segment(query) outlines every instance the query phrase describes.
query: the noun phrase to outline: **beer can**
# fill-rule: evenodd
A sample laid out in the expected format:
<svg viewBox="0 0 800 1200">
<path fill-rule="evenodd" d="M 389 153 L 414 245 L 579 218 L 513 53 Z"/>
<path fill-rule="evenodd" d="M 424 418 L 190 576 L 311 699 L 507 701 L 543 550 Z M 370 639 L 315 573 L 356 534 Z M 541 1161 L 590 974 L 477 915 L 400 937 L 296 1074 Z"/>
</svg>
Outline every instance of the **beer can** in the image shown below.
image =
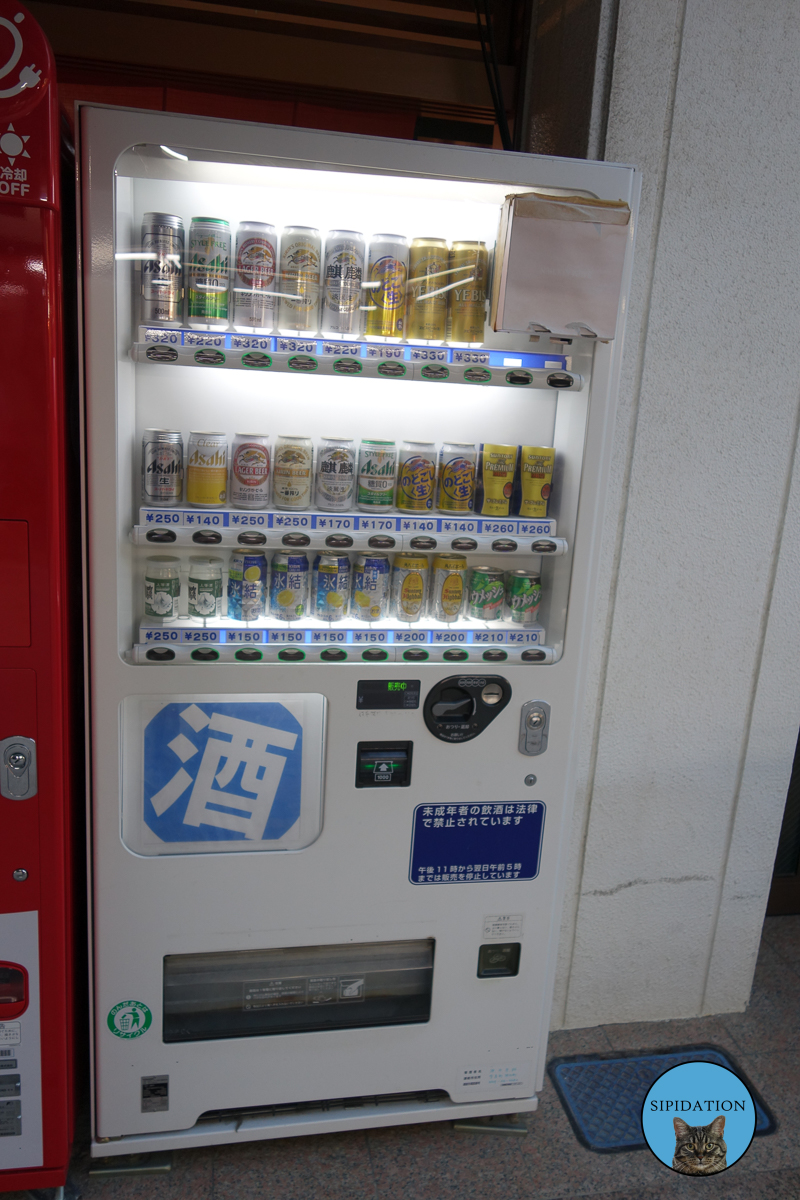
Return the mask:
<svg viewBox="0 0 800 1200">
<path fill-rule="evenodd" d="M 351 616 L 363 621 L 372 621 L 381 620 L 389 615 L 391 569 L 388 556 L 382 554 L 366 553 L 357 556 L 353 565 L 351 611 Z"/>
<path fill-rule="evenodd" d="M 434 443 L 414 442 L 404 441 L 401 446 L 399 457 L 396 503 L 398 509 L 405 511 L 426 511 L 432 510 L 436 478 L 436 448 Z"/>
<path fill-rule="evenodd" d="M 365 331 L 368 338 L 398 341 L 404 336 L 404 324 L 409 254 L 408 240 L 400 235 L 380 233 L 373 236 L 370 242 L 367 275 L 364 287 L 366 315 Z"/>
<path fill-rule="evenodd" d="M 502 620 L 505 594 L 504 583 L 504 572 L 491 566 L 479 565 L 472 569 L 469 579 L 468 596 L 468 614 L 470 618 L 486 621 Z"/>
<path fill-rule="evenodd" d="M 232 306 L 234 328 L 244 331 L 270 332 L 275 326 L 277 257 L 278 241 L 275 226 L 255 221 L 243 221 L 238 225 L 235 247 Z"/>
<path fill-rule="evenodd" d="M 547 447 L 522 446 L 520 457 L 520 485 L 521 493 L 519 511 L 521 517 L 540 519 L 547 517 L 548 501 L 550 495 L 555 458 L 555 449 Z"/>
<path fill-rule="evenodd" d="M 437 508 L 442 512 L 467 512 L 472 510 L 474 502 L 477 455 L 474 444 L 444 443 L 439 454 Z"/>
<path fill-rule="evenodd" d="M 275 444 L 273 468 L 273 502 L 277 508 L 287 510 L 300 510 L 308 508 L 311 503 L 312 481 L 313 445 L 311 438 L 287 435 L 278 437 Z"/>
<path fill-rule="evenodd" d="M 190 619 L 204 622 L 211 618 L 220 618 L 222 610 L 222 571 L 223 561 L 220 557 L 191 556 L 189 560 L 188 587 L 188 614 Z"/>
<path fill-rule="evenodd" d="M 146 619 L 160 621 L 164 623 L 174 620 L 178 615 L 180 591 L 180 557 L 172 555 L 152 555 L 147 558 L 145 569 L 144 596 L 144 610 Z"/>
<path fill-rule="evenodd" d="M 397 470 L 397 450 L 394 441 L 362 440 L 359 451 L 357 500 L 357 507 L 365 512 L 385 511 L 392 508 L 394 500 L 394 492 Z"/>
<path fill-rule="evenodd" d="M 476 511 L 483 515 L 505 517 L 509 515 L 511 498 L 514 490 L 518 453 L 518 446 L 485 443 L 481 445 L 480 466 L 480 473 Z"/>
<path fill-rule="evenodd" d="M 204 217 L 192 218 L 187 254 L 188 323 L 190 327 L 211 329 L 227 327 L 229 318 L 230 263 L 231 255 L 231 235 L 229 222 L 221 219 Z"/>
<path fill-rule="evenodd" d="M 463 556 L 448 554 L 434 556 L 432 567 L 431 586 L 431 616 L 436 620 L 446 622 L 456 621 L 463 611 L 466 591 L 467 560 Z"/>
<path fill-rule="evenodd" d="M 142 445 L 141 495 L 143 503 L 158 506 L 168 506 L 178 504 L 182 500 L 183 477 L 183 441 L 180 431 L 158 429 L 144 430 Z"/>
<path fill-rule="evenodd" d="M 513 623 L 527 626 L 537 623 L 541 594 L 541 579 L 539 575 L 528 570 L 515 570 L 508 573 L 506 580 L 505 594 L 507 615 Z"/>
<path fill-rule="evenodd" d="M 471 241 L 458 241 L 453 243 L 449 257 L 450 282 L 454 285 L 449 292 L 448 317 L 449 324 L 448 341 L 454 345 L 483 344 L 484 336 L 488 260 L 485 242 Z"/>
<path fill-rule="evenodd" d="M 262 435 L 237 433 L 234 437 L 231 455 L 230 501 L 234 507 L 242 509 L 258 509 L 265 508 L 269 502 L 270 473 L 271 465 L 268 437 Z"/>
<path fill-rule="evenodd" d="M 399 553 L 395 557 L 392 575 L 392 611 L 397 620 L 409 623 L 414 623 L 426 615 L 426 602 L 428 591 L 428 577 L 429 571 L 428 560 L 425 556 L 408 553 Z"/>
<path fill-rule="evenodd" d="M 281 620 L 290 621 L 302 618 L 306 613 L 308 597 L 309 573 L 308 555 L 279 552 L 273 555 L 271 566 L 270 595 L 270 615 Z"/>
<path fill-rule="evenodd" d="M 415 238 L 410 245 L 406 313 L 406 337 L 410 341 L 438 344 L 444 340 L 446 333 L 450 276 L 449 271 L 449 254 L 446 240 L 437 238 Z"/>
<path fill-rule="evenodd" d="M 356 455 L 353 439 L 330 437 L 322 437 L 317 453 L 315 483 L 315 506 L 325 512 L 342 512 L 352 509 L 355 496 L 355 477 Z"/>
<path fill-rule="evenodd" d="M 240 621 L 254 621 L 264 618 L 268 571 L 265 552 L 245 549 L 237 549 L 232 552 L 228 575 L 228 618 Z"/>
<path fill-rule="evenodd" d="M 280 296 L 278 325 L 281 333 L 290 335 L 300 332 L 317 332 L 320 291 L 320 274 L 321 242 L 318 228 L 289 225 L 283 229 L 281 240 L 279 292 Z"/>
<path fill-rule="evenodd" d="M 319 619 L 330 621 L 339 621 L 347 615 L 349 607 L 351 576 L 351 564 L 347 555 L 323 554 L 316 556 L 313 564 L 311 588 L 311 615 Z"/>
<path fill-rule="evenodd" d="M 185 233 L 182 218 L 171 214 L 151 212 L 144 214 L 141 230 L 141 251 L 146 255 L 141 262 L 141 283 L 142 323 L 180 326 L 182 319 L 184 291 L 183 282 Z"/>
<path fill-rule="evenodd" d="M 365 239 L 360 232 L 348 230 L 330 230 L 326 236 L 321 312 L 321 333 L 355 337 L 359 335 L 361 327 L 362 284 L 365 262 Z"/>
<path fill-rule="evenodd" d="M 190 432 L 187 450 L 186 495 L 187 503 L 192 506 L 213 508 L 225 503 L 227 493 L 228 447 L 226 434 L 218 432 Z"/>
</svg>

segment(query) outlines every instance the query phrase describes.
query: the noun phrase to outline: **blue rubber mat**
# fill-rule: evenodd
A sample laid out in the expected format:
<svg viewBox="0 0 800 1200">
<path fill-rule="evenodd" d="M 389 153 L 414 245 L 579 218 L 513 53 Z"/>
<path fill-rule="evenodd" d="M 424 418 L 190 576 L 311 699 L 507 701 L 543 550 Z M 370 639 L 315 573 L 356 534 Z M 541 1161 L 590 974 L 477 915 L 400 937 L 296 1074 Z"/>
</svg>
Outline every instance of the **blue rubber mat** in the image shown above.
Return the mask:
<svg viewBox="0 0 800 1200">
<path fill-rule="evenodd" d="M 556 1058 L 549 1063 L 548 1071 L 578 1139 L 587 1148 L 596 1152 L 609 1153 L 638 1149 L 646 1146 L 641 1123 L 642 1107 L 647 1093 L 655 1080 L 667 1070 L 683 1062 L 702 1061 L 715 1063 L 734 1071 L 750 1090 L 756 1106 L 756 1136 L 772 1133 L 777 1128 L 774 1118 L 754 1087 L 729 1055 L 717 1046 L 675 1047 L 658 1053 L 635 1052 L 605 1056 L 593 1055 Z"/>
</svg>

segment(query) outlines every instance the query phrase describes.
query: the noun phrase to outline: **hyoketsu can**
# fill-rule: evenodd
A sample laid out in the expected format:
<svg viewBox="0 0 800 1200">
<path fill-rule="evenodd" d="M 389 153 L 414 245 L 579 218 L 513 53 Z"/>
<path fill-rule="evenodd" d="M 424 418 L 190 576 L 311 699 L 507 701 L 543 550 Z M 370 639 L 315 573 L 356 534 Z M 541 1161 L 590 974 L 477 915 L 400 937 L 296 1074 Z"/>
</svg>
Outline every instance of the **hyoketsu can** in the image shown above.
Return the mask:
<svg viewBox="0 0 800 1200">
<path fill-rule="evenodd" d="M 168 506 L 180 503 L 182 497 L 183 479 L 183 441 L 180 431 L 158 429 L 144 430 L 142 446 L 142 468 L 141 495 L 143 503 L 159 506 Z"/>
<path fill-rule="evenodd" d="M 279 552 L 273 555 L 271 566 L 270 597 L 270 615 L 281 620 L 290 621 L 302 618 L 306 613 L 308 601 L 309 581 L 309 566 L 308 557 L 304 554 L 290 554 Z"/>
<path fill-rule="evenodd" d="M 532 625 L 537 623 L 539 606 L 541 597 L 541 579 L 539 575 L 527 570 L 514 570 L 507 574 L 505 592 L 507 613 L 513 623 L 524 625 Z"/>
<path fill-rule="evenodd" d="M 220 618 L 222 609 L 222 559 L 217 557 L 191 556 L 189 562 L 188 585 L 188 614 L 190 619 L 205 622 L 208 618 Z"/>
<path fill-rule="evenodd" d="M 351 565 L 348 555 L 322 554 L 315 557 L 313 565 L 311 588 L 311 615 L 319 619 L 331 621 L 338 621 L 348 614 L 351 573 Z"/>
<path fill-rule="evenodd" d="M 234 327 L 238 330 L 245 331 L 269 332 L 274 328 L 276 307 L 277 235 L 274 225 L 253 221 L 243 221 L 238 227 L 236 238 L 234 261 L 232 306 Z"/>
<path fill-rule="evenodd" d="M 410 623 L 416 622 L 425 615 L 428 590 L 428 559 L 423 555 L 400 553 L 395 556 L 392 577 L 392 598 L 393 614 L 398 620 Z"/>
<path fill-rule="evenodd" d="M 365 239 L 360 232 L 348 230 L 330 230 L 326 237 L 324 270 L 321 306 L 321 333 L 341 336 L 357 337 L 361 327 L 362 282 L 365 263 Z"/>
<path fill-rule="evenodd" d="M 348 511 L 353 507 L 356 479 L 355 475 L 356 455 L 353 439 L 330 437 L 322 437 L 317 453 L 315 487 L 315 503 L 317 508 L 327 512 L 337 512 Z"/>
<path fill-rule="evenodd" d="M 234 438 L 231 456 L 230 501 L 234 507 L 242 509 L 263 509 L 269 504 L 270 472 L 271 463 L 268 437 L 262 435 L 236 433 Z"/>
<path fill-rule="evenodd" d="M 234 620 L 245 621 L 253 621 L 264 617 L 268 570 L 267 558 L 264 552 L 237 549 L 233 551 L 229 568 L 228 591 L 228 617 Z"/>
<path fill-rule="evenodd" d="M 474 502 L 477 456 L 474 444 L 444 443 L 439 454 L 437 509 L 443 512 L 467 512 L 472 510 Z"/>
<path fill-rule="evenodd" d="M 448 554 L 434 556 L 432 567 L 431 586 L 431 601 L 430 614 L 436 621 L 451 622 L 457 620 L 461 614 L 464 604 L 467 561 L 463 556 Z"/>
<path fill-rule="evenodd" d="M 495 621 L 502 619 L 505 594 L 504 585 L 504 572 L 489 565 L 477 565 L 470 573 L 468 593 L 468 613 L 471 618 L 486 621 Z"/>
<path fill-rule="evenodd" d="M 389 616 L 391 568 L 388 556 L 381 554 L 365 553 L 357 556 L 353 565 L 351 609 L 351 616 L 363 621 L 375 621 Z"/>
<path fill-rule="evenodd" d="M 426 511 L 432 510 L 436 478 L 436 448 L 434 443 L 414 442 L 402 442 L 399 457 L 396 502 L 397 508 L 404 511 Z"/>
<path fill-rule="evenodd" d="M 223 219 L 199 217 L 191 221 L 187 254 L 188 323 L 191 327 L 212 329 L 227 327 L 229 316 L 231 237 L 229 222 Z"/>
<path fill-rule="evenodd" d="M 141 231 L 141 248 L 144 256 L 141 263 L 141 282 L 142 322 L 180 326 L 182 317 L 184 290 L 183 284 L 184 268 L 184 226 L 181 218 L 171 214 L 152 212 L 144 214 Z"/>
<path fill-rule="evenodd" d="M 219 432 L 195 432 L 190 432 L 187 449 L 186 500 L 193 507 L 215 507 L 225 503 L 227 494 L 228 452 L 227 434 Z"/>
</svg>

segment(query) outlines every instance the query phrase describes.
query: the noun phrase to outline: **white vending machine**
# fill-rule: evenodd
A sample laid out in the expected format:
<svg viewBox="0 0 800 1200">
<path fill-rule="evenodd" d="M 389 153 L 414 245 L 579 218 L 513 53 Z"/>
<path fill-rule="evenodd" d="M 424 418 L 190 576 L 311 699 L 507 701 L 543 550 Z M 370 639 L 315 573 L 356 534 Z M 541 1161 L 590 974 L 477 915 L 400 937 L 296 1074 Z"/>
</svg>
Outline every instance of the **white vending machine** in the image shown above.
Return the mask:
<svg viewBox="0 0 800 1200">
<path fill-rule="evenodd" d="M 535 1109 L 543 1076 L 569 818 L 577 716 L 581 708 L 639 183 L 633 168 L 84 105 L 80 114 L 89 651 L 94 1071 L 93 1152 L 99 1156 Z"/>
</svg>

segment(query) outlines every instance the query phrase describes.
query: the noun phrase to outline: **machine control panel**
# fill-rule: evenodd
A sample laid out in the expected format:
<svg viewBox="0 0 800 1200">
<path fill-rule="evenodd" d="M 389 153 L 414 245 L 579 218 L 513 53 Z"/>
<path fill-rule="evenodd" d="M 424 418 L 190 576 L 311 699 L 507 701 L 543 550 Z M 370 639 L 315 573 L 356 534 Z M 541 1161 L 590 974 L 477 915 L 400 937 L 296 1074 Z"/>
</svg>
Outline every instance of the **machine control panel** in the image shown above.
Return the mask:
<svg viewBox="0 0 800 1200">
<path fill-rule="evenodd" d="M 519 751 L 525 755 L 534 756 L 541 754 L 547 749 L 550 724 L 550 707 L 546 702 L 536 700 L 525 703 L 522 707 L 520 722 L 519 743 Z"/>
<path fill-rule="evenodd" d="M 388 709 L 418 709 L 420 700 L 420 680 L 411 680 L 363 679 L 358 681 L 357 690 L 357 709 L 375 710 Z"/>
<path fill-rule="evenodd" d="M 410 785 L 413 742 L 359 742 L 357 748 L 357 759 L 355 787 L 360 788 L 405 787 Z"/>
<path fill-rule="evenodd" d="M 426 698 L 424 708 L 424 719 L 429 730 L 439 739 L 451 742 L 464 742 L 478 736 L 505 707 L 511 696 L 511 688 L 507 681 L 499 676 L 478 674 L 472 675 L 451 676 L 433 687 Z"/>
</svg>

